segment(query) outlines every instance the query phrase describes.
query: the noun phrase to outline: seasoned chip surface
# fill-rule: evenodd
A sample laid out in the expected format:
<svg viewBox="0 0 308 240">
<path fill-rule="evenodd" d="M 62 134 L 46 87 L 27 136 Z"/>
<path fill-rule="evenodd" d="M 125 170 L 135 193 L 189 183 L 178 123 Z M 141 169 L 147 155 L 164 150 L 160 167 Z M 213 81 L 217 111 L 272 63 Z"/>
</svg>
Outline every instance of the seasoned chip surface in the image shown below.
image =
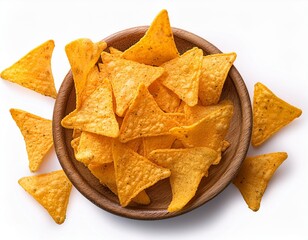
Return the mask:
<svg viewBox="0 0 308 240">
<path fill-rule="evenodd" d="M 67 207 L 72 186 L 71 182 L 68 179 L 62 169 L 50 173 L 33 176 L 25 177 L 22 178 L 17 182 L 44 207 L 57 224 L 62 224 L 65 220 Z"/>
</svg>

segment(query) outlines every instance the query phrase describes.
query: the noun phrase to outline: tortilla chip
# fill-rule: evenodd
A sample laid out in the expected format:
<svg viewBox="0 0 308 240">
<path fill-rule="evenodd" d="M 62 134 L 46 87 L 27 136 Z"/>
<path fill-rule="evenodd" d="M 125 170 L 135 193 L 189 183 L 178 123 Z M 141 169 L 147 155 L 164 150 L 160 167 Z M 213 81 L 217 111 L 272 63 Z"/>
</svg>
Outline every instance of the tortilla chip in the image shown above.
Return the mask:
<svg viewBox="0 0 308 240">
<path fill-rule="evenodd" d="M 116 112 L 118 116 L 123 116 L 128 107 L 135 96 L 138 90 L 138 86 L 142 83 L 147 87 L 164 73 L 164 69 L 160 67 L 155 67 L 149 66 L 128 60 L 115 57 L 110 58 L 110 54 L 103 52 L 102 55 L 102 59 L 106 67 L 109 77 L 108 77 L 111 82 L 116 103 Z"/>
<path fill-rule="evenodd" d="M 171 148 L 172 145 L 176 138 L 174 136 L 170 135 L 160 135 L 162 136 L 145 137 L 143 138 L 144 154 L 144 155 L 147 159 L 149 155 L 153 150 L 160 149 L 166 149 Z"/>
<path fill-rule="evenodd" d="M 230 147 L 231 143 L 226 140 L 223 140 L 222 145 L 221 152 L 224 152 L 225 151 Z"/>
<path fill-rule="evenodd" d="M 119 128 L 113 109 L 112 92 L 111 85 L 108 79 L 103 79 L 101 84 L 99 86 L 84 102 L 80 108 L 75 110 L 65 117 L 61 122 L 62 126 L 66 128 L 76 128 L 85 131 L 90 132 L 109 137 L 117 137 L 119 133 Z"/>
<path fill-rule="evenodd" d="M 23 57 L 17 62 L 8 68 L 4 70 L 1 74 L 1 78 L 20 85 L 35 91 L 44 95 L 56 98 L 57 94 L 52 73 L 51 64 L 51 59 L 53 51 L 55 45 L 53 40 L 49 40 L 32 50 Z"/>
<path fill-rule="evenodd" d="M 236 58 L 237 54 L 233 52 L 231 53 L 212 54 L 203 57 L 202 67 L 202 71 L 200 76 L 199 91 L 199 97 L 201 101 L 204 106 L 215 104 L 218 104 L 222 90 L 229 71 Z"/>
<path fill-rule="evenodd" d="M 88 132 L 82 132 L 77 150 L 77 153 L 75 154 L 75 158 L 86 165 L 90 164 L 101 164 L 113 162 L 112 153 L 112 146 L 113 138 L 108 137 Z"/>
<path fill-rule="evenodd" d="M 109 47 L 109 50 L 110 54 L 115 55 L 118 57 L 121 57 L 123 52 L 113 47 Z"/>
<path fill-rule="evenodd" d="M 283 152 L 275 152 L 277 153 L 272 153 L 251 157 L 246 158 L 242 164 L 238 174 L 233 181 L 234 185 L 238 188 L 247 204 L 250 209 L 254 211 L 258 211 L 260 207 L 261 200 L 263 196 L 269 182 L 276 170 L 284 160 L 288 157 L 287 153 Z"/>
<path fill-rule="evenodd" d="M 116 182 L 114 164 L 112 161 L 111 163 L 101 164 L 89 164 L 88 167 L 92 174 L 97 178 L 98 178 L 101 184 L 107 187 L 116 195 L 118 195 Z M 145 191 L 143 189 L 137 196 L 132 199 L 132 201 L 139 204 L 146 205 L 150 204 L 151 201 L 149 197 Z"/>
<path fill-rule="evenodd" d="M 51 172 L 46 174 L 42 174 L 34 176 L 30 176 L 19 179 L 18 183 L 38 202 L 45 208 L 57 224 L 61 224 L 65 221 L 68 202 L 69 202 L 69 198 L 72 187 L 71 183 L 66 176 L 62 169 L 57 171 Z"/>
<path fill-rule="evenodd" d="M 177 95 L 167 88 L 157 81 L 155 81 L 149 86 L 149 90 L 158 105 L 163 111 L 171 113 L 172 112 L 176 112 L 180 105 L 181 101 Z"/>
<path fill-rule="evenodd" d="M 233 114 L 233 105 L 226 105 L 215 111 L 213 111 L 202 119 L 192 125 L 186 126 L 177 127 L 170 129 L 170 133 L 182 142 L 185 147 L 207 147 L 213 149 L 218 152 L 219 156 L 221 152 L 224 140 L 228 131 Z M 220 156 L 214 163 L 214 164 L 218 164 L 220 160 Z"/>
<path fill-rule="evenodd" d="M 252 146 L 258 146 L 268 140 L 268 139 L 282 128 L 300 116 L 302 112 L 301 110 L 291 105 L 279 98 L 265 86 L 259 82 L 255 84 L 254 92 L 253 109 L 253 119 L 252 142 Z"/>
<path fill-rule="evenodd" d="M 171 170 L 170 182 L 173 196 L 170 204 L 167 211 L 172 212 L 181 210 L 194 196 L 198 188 L 200 182 L 203 176 L 207 174 L 208 169 L 217 158 L 217 152 L 211 149 L 200 147 L 202 148 L 178 149 L 172 149 L 156 150 L 150 153 L 149 159 L 155 163 L 163 167 L 168 168 Z"/>
<path fill-rule="evenodd" d="M 177 57 L 179 54 L 175 44 L 172 31 L 169 20 L 168 13 L 166 10 L 162 10 L 156 17 L 147 31 L 143 37 L 135 44 L 125 51 L 122 56 L 126 59 L 132 60 L 137 62 L 155 66 L 159 66 L 163 63 Z"/>
<path fill-rule="evenodd" d="M 128 110 L 125 116 L 120 130 L 120 134 L 119 138 L 121 142 L 126 142 L 133 139 L 141 137 L 152 136 L 156 136 L 168 134 L 169 130 L 178 124 L 159 108 L 155 101 L 153 97 L 149 92 L 144 84 L 140 85 L 138 90 L 138 94 L 133 101 Z"/>
<path fill-rule="evenodd" d="M 72 147 L 74 151 L 74 156 L 75 154 L 75 157 L 78 152 L 78 148 L 80 140 L 80 135 L 79 137 L 73 138 L 71 141 L 71 147 Z"/>
<path fill-rule="evenodd" d="M 26 146 L 28 157 L 29 163 L 29 167 L 32 172 L 34 172 L 38 170 L 46 155 L 53 146 L 52 127 L 52 121 L 35 115 L 25 111 L 17 109 L 10 109 L 10 112 L 13 118 L 20 130 L 24 138 Z"/>
<path fill-rule="evenodd" d="M 117 187 L 120 204 L 124 207 L 128 205 L 130 201 L 142 191 L 147 188 L 153 185 L 159 181 L 170 176 L 170 170 L 158 166 L 142 156 L 138 154 L 128 147 L 120 142 L 114 141 L 113 154 Z"/>
<path fill-rule="evenodd" d="M 171 90 L 181 99 L 190 106 L 195 106 L 198 102 L 199 79 L 201 72 L 203 53 L 201 49 L 195 47 L 184 53 L 184 54 L 161 65 L 165 70 L 166 72 L 159 80 L 161 83 Z"/>
<path fill-rule="evenodd" d="M 85 38 L 81 38 L 73 41 L 66 45 L 65 48 L 66 54 L 70 63 L 74 81 L 76 93 L 76 107 L 78 110 L 81 105 L 81 101 L 83 93 L 83 90 L 86 84 L 88 75 L 91 70 L 97 62 L 99 58 L 101 53 L 108 45 L 104 42 L 93 43 L 90 39 Z"/>
</svg>

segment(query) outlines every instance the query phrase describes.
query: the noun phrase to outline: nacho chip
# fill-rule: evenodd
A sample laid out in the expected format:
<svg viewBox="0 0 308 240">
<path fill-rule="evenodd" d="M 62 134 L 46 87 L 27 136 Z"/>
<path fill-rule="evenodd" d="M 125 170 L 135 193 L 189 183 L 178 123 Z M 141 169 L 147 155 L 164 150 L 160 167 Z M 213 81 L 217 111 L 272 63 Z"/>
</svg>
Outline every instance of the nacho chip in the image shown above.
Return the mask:
<svg viewBox="0 0 308 240">
<path fill-rule="evenodd" d="M 123 116 L 129 105 L 135 96 L 138 90 L 138 86 L 142 83 L 147 87 L 164 73 L 164 69 L 160 67 L 155 67 L 149 66 L 128 60 L 115 57 L 110 58 L 110 54 L 103 52 L 101 56 L 103 61 L 106 66 L 107 71 L 109 75 L 109 79 L 111 82 L 115 98 L 116 106 L 116 112 L 118 116 Z"/>
<path fill-rule="evenodd" d="M 228 131 L 233 113 L 233 105 L 227 105 L 222 107 L 217 110 L 213 111 L 202 119 L 192 125 L 186 126 L 177 127 L 170 129 L 170 133 L 183 142 L 184 147 L 207 147 L 213 149 L 218 152 L 219 156 L 217 160 L 213 164 L 218 164 L 220 160 L 220 155 L 222 148 L 224 140 Z"/>
<path fill-rule="evenodd" d="M 198 103 L 198 99 L 199 79 L 201 72 L 203 53 L 201 49 L 195 47 L 184 53 L 184 54 L 161 65 L 165 70 L 166 72 L 159 80 L 161 83 L 171 90 L 181 99 L 190 106 L 194 106 Z"/>
<path fill-rule="evenodd" d="M 94 176 L 99 179 L 100 183 L 105 186 L 109 188 L 115 195 L 118 195 L 116 182 L 114 164 L 113 162 L 109 163 L 103 164 L 98 164 L 100 165 L 90 163 L 88 166 L 89 169 Z M 132 201 L 139 204 L 146 205 L 150 204 L 151 201 L 145 190 L 142 190 L 137 196 L 132 199 Z"/>
<path fill-rule="evenodd" d="M 49 40 L 32 50 L 17 62 L 8 68 L 4 70 L 1 74 L 1 78 L 20 85 L 24 87 L 28 88 L 42 94 L 48 96 L 55 98 L 57 94 L 52 73 L 51 66 L 51 59 L 53 51 L 55 45 L 53 40 Z"/>
<path fill-rule="evenodd" d="M 138 87 L 138 94 L 133 101 L 128 110 L 125 116 L 120 130 L 120 134 L 119 138 L 121 142 L 126 142 L 133 139 L 141 137 L 150 136 L 157 136 L 167 134 L 172 127 L 177 126 L 177 123 L 159 108 L 155 101 L 153 97 L 149 92 L 147 88 L 143 84 Z"/>
<path fill-rule="evenodd" d="M 221 152 L 223 152 L 227 150 L 230 146 L 231 145 L 230 142 L 226 141 L 228 140 L 223 140 L 222 145 Z"/>
<path fill-rule="evenodd" d="M 71 147 L 72 147 L 74 151 L 74 156 L 75 154 L 75 157 L 78 152 L 78 148 L 80 140 L 80 135 L 79 137 L 73 138 L 71 141 Z"/>
<path fill-rule="evenodd" d="M 113 47 L 109 47 L 109 52 L 113 55 L 117 55 L 115 56 L 121 57 L 121 56 L 123 52 Z"/>
<path fill-rule="evenodd" d="M 158 166 L 142 156 L 138 154 L 131 149 L 125 145 L 117 141 L 114 141 L 113 152 L 116 180 L 118 193 L 120 204 L 124 207 L 128 205 L 130 201 L 142 191 L 147 188 L 153 185 L 159 181 L 170 176 L 170 170 Z"/>
<path fill-rule="evenodd" d="M 278 131 L 285 126 L 301 115 L 302 111 L 279 98 L 265 86 L 259 82 L 255 84 L 253 106 L 253 119 L 252 142 L 252 146 L 259 146 L 267 140 Z"/>
<path fill-rule="evenodd" d="M 30 176 L 19 179 L 18 183 L 38 202 L 45 208 L 57 224 L 62 224 L 65 220 L 66 216 L 66 212 L 70 194 L 72 187 L 71 183 L 66 176 L 62 169 L 57 171 L 51 172 L 46 174 L 42 174 L 34 176 Z"/>
<path fill-rule="evenodd" d="M 163 63 L 168 61 L 178 56 L 178 51 L 175 44 L 172 31 L 169 20 L 168 13 L 166 10 L 162 10 L 156 17 L 147 31 L 143 37 L 135 44 L 125 51 L 122 56 L 126 59 L 132 60 L 137 62 L 142 63 L 149 65 L 159 66 Z"/>
<path fill-rule="evenodd" d="M 78 146 L 77 151 L 75 155 L 76 160 L 80 161 L 86 165 L 90 164 L 101 164 L 113 162 L 112 153 L 112 146 L 113 138 L 108 137 L 88 132 L 82 132 Z"/>
<path fill-rule="evenodd" d="M 201 101 L 204 106 L 215 104 L 217 104 L 220 98 L 221 93 L 226 79 L 229 71 L 232 65 L 236 58 L 237 54 L 233 52 L 231 53 L 212 54 L 203 57 L 202 67 L 202 71 L 200 76 L 199 91 L 199 97 Z"/>
<path fill-rule="evenodd" d="M 275 152 L 277 153 L 272 153 L 251 157 L 246 158 L 242 164 L 238 174 L 233 181 L 234 185 L 238 188 L 247 204 L 250 209 L 254 211 L 258 211 L 260 207 L 261 200 L 263 196 L 269 182 L 276 170 L 281 164 L 288 156 L 286 152 Z"/>
<path fill-rule="evenodd" d="M 61 122 L 62 126 L 66 128 L 76 128 L 85 131 L 94 133 L 105 136 L 112 137 L 117 137 L 119 133 L 119 128 L 113 109 L 112 92 L 111 85 L 108 79 L 104 79 L 97 89 L 86 99 L 80 108 L 75 110 L 65 117 Z"/>
<path fill-rule="evenodd" d="M 144 152 L 144 156 L 147 158 L 152 151 L 158 149 L 166 149 L 171 148 L 172 145 L 175 140 L 175 137 L 171 135 L 160 135 L 162 136 L 144 137 L 143 140 Z"/>
<path fill-rule="evenodd" d="M 181 101 L 177 95 L 167 88 L 157 81 L 155 81 L 149 86 L 149 90 L 158 105 L 163 111 L 171 113 L 172 112 L 176 112 L 180 105 Z"/>
<path fill-rule="evenodd" d="M 46 155 L 53 146 L 52 127 L 52 121 L 35 115 L 22 110 L 16 109 L 10 109 L 10 112 L 13 118 L 20 130 L 24 138 L 26 146 L 28 157 L 29 163 L 29 167 L 32 172 L 34 172 L 38 170 Z"/>
<path fill-rule="evenodd" d="M 194 196 L 198 188 L 200 182 L 203 176 L 207 174 L 208 169 L 217 158 L 217 152 L 211 149 L 200 147 L 202 148 L 178 149 L 172 149 L 156 150 L 150 153 L 149 159 L 155 163 L 163 167 L 168 168 L 171 170 L 170 182 L 173 196 L 170 204 L 167 211 L 172 212 L 181 210 Z"/>
<path fill-rule="evenodd" d="M 93 43 L 90 39 L 82 38 L 73 41 L 66 45 L 65 48 L 66 54 L 70 63 L 74 81 L 76 93 L 76 107 L 78 110 L 81 105 L 81 98 L 83 90 L 86 84 L 88 74 L 94 66 L 98 60 L 102 51 L 107 47 L 107 44 L 104 42 Z"/>
</svg>

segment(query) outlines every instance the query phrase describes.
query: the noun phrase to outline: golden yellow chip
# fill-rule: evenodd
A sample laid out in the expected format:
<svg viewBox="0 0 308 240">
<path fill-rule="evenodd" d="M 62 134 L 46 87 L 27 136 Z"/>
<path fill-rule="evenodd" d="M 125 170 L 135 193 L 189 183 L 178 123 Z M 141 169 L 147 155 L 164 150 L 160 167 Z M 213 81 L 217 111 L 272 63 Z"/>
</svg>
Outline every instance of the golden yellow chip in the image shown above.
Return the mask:
<svg viewBox="0 0 308 240">
<path fill-rule="evenodd" d="M 176 112 L 178 109 L 180 105 L 181 101 L 177 95 L 167 88 L 161 84 L 157 81 L 155 81 L 149 86 L 149 90 L 158 105 L 163 111 L 168 112 Z"/>
<path fill-rule="evenodd" d="M 208 169 L 217 158 L 217 152 L 213 150 L 208 148 L 200 147 L 201 148 L 177 149 L 172 149 L 156 150 L 150 153 L 149 159 L 155 163 L 163 167 L 168 168 L 171 170 L 170 182 L 173 196 L 170 204 L 167 211 L 172 212 L 181 210 L 194 196 L 196 192 L 200 182 L 203 176 L 207 174 Z"/>
<path fill-rule="evenodd" d="M 174 136 L 170 135 L 160 135 L 162 136 L 144 137 L 143 139 L 144 153 L 143 153 L 146 158 L 147 158 L 152 151 L 158 149 L 166 149 L 171 148 L 172 145 L 176 138 Z"/>
<path fill-rule="evenodd" d="M 113 55 L 117 55 L 115 56 L 121 57 L 123 52 L 113 47 L 109 47 L 109 52 Z"/>
<path fill-rule="evenodd" d="M 109 188 L 115 195 L 118 195 L 116 182 L 114 164 L 112 161 L 111 163 L 101 164 L 94 164 L 90 163 L 88 166 L 89 169 L 94 176 L 99 179 L 100 183 L 105 186 Z M 132 201 L 139 204 L 146 205 L 150 204 L 151 201 L 149 197 L 145 191 L 143 189 L 137 196 L 132 199 Z"/>
<path fill-rule="evenodd" d="M 137 138 L 132 140 L 131 140 L 127 142 L 126 143 L 127 146 L 136 152 L 138 152 L 142 149 L 140 148 L 143 148 L 143 138 Z"/>
<path fill-rule="evenodd" d="M 230 147 L 231 143 L 226 140 L 223 140 L 222 145 L 221 152 L 224 152 L 225 151 Z"/>
<path fill-rule="evenodd" d="M 19 179 L 18 183 L 38 202 L 45 208 L 57 224 L 62 224 L 65 220 L 67 207 L 72 186 L 71 182 L 68 179 L 62 169 L 57 171 L 51 172 L 46 174 L 42 174 L 34 176 L 30 176 Z"/>
<path fill-rule="evenodd" d="M 138 90 L 138 86 L 142 83 L 147 87 L 164 73 L 164 69 L 160 67 L 155 67 L 149 66 L 128 60 L 120 58 L 114 57 L 110 57 L 110 54 L 103 52 L 101 56 L 103 61 L 106 66 L 106 69 L 109 75 L 109 79 L 111 82 L 115 98 L 116 106 L 116 112 L 118 116 L 123 116 L 129 105 L 135 96 Z"/>
<path fill-rule="evenodd" d="M 113 154 L 117 187 L 120 204 L 124 207 L 128 205 L 130 201 L 142 191 L 147 188 L 153 185 L 159 181 L 170 176 L 170 170 L 158 166 L 142 156 L 138 154 L 131 149 L 125 145 L 117 141 L 114 141 L 113 150 Z"/>
<path fill-rule="evenodd" d="M 78 152 L 78 147 L 80 140 L 80 136 L 77 137 L 72 139 L 71 142 L 71 147 L 72 147 L 74 151 L 74 156 L 75 154 L 75 157 Z"/>
<path fill-rule="evenodd" d="M 126 142 L 133 139 L 141 137 L 150 136 L 156 136 L 168 134 L 169 130 L 173 127 L 177 126 L 177 123 L 159 108 L 155 101 L 153 97 L 149 92 L 147 88 L 143 84 L 138 87 L 138 94 L 133 101 L 128 110 L 125 116 L 120 130 L 120 134 L 119 138 L 121 142 Z"/>
<path fill-rule="evenodd" d="M 45 156 L 52 147 L 53 146 L 52 127 L 52 121 L 35 115 L 22 110 L 16 109 L 9 109 L 12 116 L 20 130 L 24 138 L 26 146 L 29 162 L 29 167 L 32 172 L 37 171 L 41 164 Z"/>
<path fill-rule="evenodd" d="M 259 82 L 255 84 L 254 92 L 253 107 L 253 119 L 252 142 L 252 146 L 259 146 L 267 140 L 274 134 L 282 128 L 300 116 L 302 112 L 301 110 L 287 103 L 278 97 L 265 86 Z"/>
<path fill-rule="evenodd" d="M 76 128 L 81 130 L 98 134 L 110 137 L 117 137 L 119 133 L 119 127 L 113 109 L 112 92 L 111 85 L 108 79 L 103 79 L 101 84 L 99 86 L 84 102 L 80 108 L 75 110 L 65 117 L 61 122 L 62 126 L 66 128 Z"/>
<path fill-rule="evenodd" d="M 231 53 L 227 53 L 215 54 L 204 56 L 202 66 L 202 71 L 200 76 L 199 93 L 199 97 L 203 105 L 210 105 L 219 103 L 221 93 L 226 79 L 229 71 L 232 65 L 236 58 L 237 54 L 233 52 Z"/>
<path fill-rule="evenodd" d="M 17 62 L 8 68 L 1 72 L 1 78 L 20 85 L 35 91 L 44 95 L 56 98 L 57 93 L 55 88 L 54 79 L 52 74 L 51 65 L 51 59 L 53 51 L 55 45 L 53 40 L 49 40 L 32 50 L 23 57 Z"/>
<path fill-rule="evenodd" d="M 261 200 L 269 182 L 276 170 L 281 164 L 288 156 L 286 152 L 275 152 L 277 153 L 272 153 L 251 157 L 246 158 L 242 164 L 239 173 L 233 181 L 234 184 L 240 191 L 249 208 L 254 211 L 258 211 L 260 207 Z"/>
<path fill-rule="evenodd" d="M 184 53 L 184 54 L 161 65 L 165 70 L 166 72 L 159 80 L 161 83 L 171 90 L 181 99 L 190 106 L 194 106 L 198 103 L 198 99 L 199 79 L 201 72 L 203 52 L 200 48 L 195 47 Z"/>
<path fill-rule="evenodd" d="M 215 110 L 208 114 L 202 119 L 192 125 L 186 126 L 177 127 L 170 129 L 170 133 L 183 142 L 184 147 L 207 147 L 213 149 L 218 152 L 219 157 L 223 146 L 223 142 L 225 138 L 228 131 L 233 114 L 233 105 L 228 104 Z M 218 164 L 220 160 L 220 156 L 214 163 L 214 164 Z"/>
<path fill-rule="evenodd" d="M 65 46 L 66 54 L 70 63 L 74 81 L 76 93 L 76 107 L 78 110 L 81 105 L 81 100 L 84 88 L 86 84 L 87 80 L 87 76 L 98 60 L 102 51 L 107 47 L 107 44 L 104 42 L 93 43 L 90 39 L 82 38 L 73 41 Z"/>
<path fill-rule="evenodd" d="M 156 17 L 149 28 L 146 33 L 136 44 L 132 46 L 124 52 L 122 56 L 126 59 L 132 60 L 137 62 L 142 63 L 149 65 L 159 66 L 163 63 L 168 61 L 178 56 L 178 51 L 175 44 L 172 31 L 169 20 L 168 13 L 166 10 L 162 10 Z"/>
<path fill-rule="evenodd" d="M 80 138 L 75 157 L 78 161 L 82 162 L 86 165 L 90 164 L 102 164 L 106 163 L 113 162 L 112 153 L 112 146 L 113 138 L 108 137 L 88 132 L 82 132 Z"/>
</svg>

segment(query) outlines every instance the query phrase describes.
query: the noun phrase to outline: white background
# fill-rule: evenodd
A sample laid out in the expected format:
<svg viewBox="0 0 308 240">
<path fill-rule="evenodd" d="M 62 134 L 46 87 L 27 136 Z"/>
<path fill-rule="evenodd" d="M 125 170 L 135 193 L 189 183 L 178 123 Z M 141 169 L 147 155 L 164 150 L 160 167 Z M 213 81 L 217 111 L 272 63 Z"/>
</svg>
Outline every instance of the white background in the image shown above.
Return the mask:
<svg viewBox="0 0 308 240">
<path fill-rule="evenodd" d="M 277 134 L 259 149 L 249 149 L 249 155 L 253 155 L 277 151 L 285 151 L 290 155 L 276 172 L 263 198 L 260 210 L 256 213 L 248 209 L 238 190 L 232 185 L 210 202 L 191 212 L 175 218 L 157 221 L 141 221 L 123 218 L 104 211 L 94 205 L 73 188 L 67 212 L 67 218 L 63 225 L 57 225 L 42 207 L 37 204 L 17 183 L 19 178 L 29 175 L 28 162 L 23 138 L 9 113 L 10 108 L 19 108 L 47 118 L 52 118 L 54 100 L 0 79 L 0 239 L 164 239 L 251 239 L 308 239 L 308 161 L 307 157 L 308 143 L 307 95 L 308 85 L 308 1 L 228 1 L 164 0 L 63 1 L 33 1 L 0 0 L 0 71 L 8 67 L 33 48 L 49 39 L 54 39 L 56 44 L 52 60 L 53 72 L 57 89 L 70 68 L 64 50 L 65 45 L 76 38 L 85 37 L 98 41 L 119 30 L 140 25 L 149 25 L 158 12 L 164 8 L 168 10 L 172 26 L 188 30 L 208 40 L 224 52 L 235 51 L 238 55 L 235 65 L 243 77 L 252 96 L 254 83 L 261 81 L 279 96 L 303 110 L 302 116 Z M 52 150 L 38 173 L 43 173 L 61 168 L 55 154 Z"/>
</svg>

